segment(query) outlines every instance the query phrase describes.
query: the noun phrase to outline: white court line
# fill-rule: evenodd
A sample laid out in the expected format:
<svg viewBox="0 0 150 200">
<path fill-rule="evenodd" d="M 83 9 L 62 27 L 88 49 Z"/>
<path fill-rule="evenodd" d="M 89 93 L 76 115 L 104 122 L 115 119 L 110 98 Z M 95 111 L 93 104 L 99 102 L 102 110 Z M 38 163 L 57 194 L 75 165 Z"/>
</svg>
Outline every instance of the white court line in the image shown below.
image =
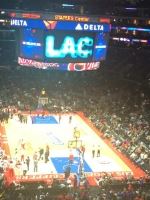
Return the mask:
<svg viewBox="0 0 150 200">
<path fill-rule="evenodd" d="M 14 156 L 14 152 L 16 147 L 18 147 L 19 140 L 22 138 L 31 145 L 30 148 L 30 152 L 31 160 L 33 155 L 34 151 L 38 151 L 39 147 L 44 147 L 48 144 L 50 147 L 50 157 L 69 157 L 68 141 L 73 139 L 73 131 L 76 126 L 81 132 L 81 138 L 80 138 L 85 146 L 86 150 L 85 155 L 85 159 L 87 163 L 93 172 L 110 171 L 131 171 L 127 165 L 116 155 L 110 147 L 108 147 L 106 143 L 96 134 L 92 128 L 88 126 L 82 118 L 77 115 L 73 115 L 71 124 L 69 124 L 69 115 L 65 115 L 64 118 L 62 115 L 61 124 L 54 124 L 38 125 L 36 124 L 32 125 L 31 122 L 30 117 L 28 117 L 28 124 L 22 124 L 16 119 L 9 120 L 9 124 L 6 127 L 6 131 L 11 152 L 13 158 Z M 56 173 L 56 169 L 50 161 L 48 166 L 41 163 L 39 166 L 39 173 L 43 174 L 52 172 Z M 92 149 L 94 144 L 96 146 L 100 145 L 101 153 L 101 157 L 92 159 Z M 76 151 L 73 151 L 74 156 L 78 156 Z M 29 151 L 26 151 L 26 157 L 29 153 Z M 56 116 L 56 120 L 58 120 L 58 116 Z M 30 173 L 34 173 L 32 169 Z"/>
</svg>

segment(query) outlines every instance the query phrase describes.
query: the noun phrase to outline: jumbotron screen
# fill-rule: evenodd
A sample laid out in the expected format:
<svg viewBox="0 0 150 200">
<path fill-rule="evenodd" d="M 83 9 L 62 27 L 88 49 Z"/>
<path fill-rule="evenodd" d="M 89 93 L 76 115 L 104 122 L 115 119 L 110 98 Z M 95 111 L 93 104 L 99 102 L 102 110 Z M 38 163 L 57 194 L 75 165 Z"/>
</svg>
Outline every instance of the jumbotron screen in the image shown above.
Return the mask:
<svg viewBox="0 0 150 200">
<path fill-rule="evenodd" d="M 107 50 L 108 39 L 109 33 L 109 25 L 100 24 L 69 22 L 55 21 L 55 23 L 51 23 L 50 29 L 41 29 L 30 27 L 24 27 L 20 29 L 20 36 L 19 49 L 18 64 L 29 67 L 33 67 L 41 69 L 48 69 L 67 70 L 71 71 L 92 70 L 98 69 L 100 65 L 100 61 L 105 59 Z"/>
</svg>

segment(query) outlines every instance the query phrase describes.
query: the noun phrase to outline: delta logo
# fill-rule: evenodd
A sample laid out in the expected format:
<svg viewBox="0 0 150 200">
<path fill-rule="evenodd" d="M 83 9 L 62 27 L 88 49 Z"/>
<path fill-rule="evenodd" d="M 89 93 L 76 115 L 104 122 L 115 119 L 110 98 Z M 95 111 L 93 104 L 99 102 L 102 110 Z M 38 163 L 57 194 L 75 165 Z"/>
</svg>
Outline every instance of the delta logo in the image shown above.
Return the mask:
<svg viewBox="0 0 150 200">
<path fill-rule="evenodd" d="M 80 30 L 95 31 L 103 31 L 104 30 L 104 26 L 99 24 L 85 24 L 87 23 L 84 24 L 78 23 L 76 27 L 75 26 L 75 30 Z"/>
</svg>

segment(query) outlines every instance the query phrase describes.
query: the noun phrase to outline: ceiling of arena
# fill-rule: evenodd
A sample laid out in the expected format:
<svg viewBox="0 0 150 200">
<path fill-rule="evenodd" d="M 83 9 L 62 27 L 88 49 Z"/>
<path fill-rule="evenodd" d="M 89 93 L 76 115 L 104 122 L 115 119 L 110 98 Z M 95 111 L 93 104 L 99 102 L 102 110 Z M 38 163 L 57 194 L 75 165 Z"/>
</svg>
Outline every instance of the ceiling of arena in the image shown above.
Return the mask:
<svg viewBox="0 0 150 200">
<path fill-rule="evenodd" d="M 150 6 L 148 2 L 148 0 L 54 0 L 56 1 L 50 0 L 39 1 L 35 0 L 25 0 L 27 1 L 21 0 L 0 0 L 0 9 L 5 8 L 5 9 L 9 9 L 18 7 L 22 4 L 24 6 L 29 5 L 34 8 L 34 5 L 36 8 L 39 4 L 39 6 L 43 5 L 46 7 L 42 7 L 46 9 L 48 5 L 53 4 L 60 4 L 70 3 L 74 5 L 89 5 L 93 4 L 98 5 L 107 9 L 107 7 L 116 6 L 132 6 L 145 7 Z"/>
</svg>

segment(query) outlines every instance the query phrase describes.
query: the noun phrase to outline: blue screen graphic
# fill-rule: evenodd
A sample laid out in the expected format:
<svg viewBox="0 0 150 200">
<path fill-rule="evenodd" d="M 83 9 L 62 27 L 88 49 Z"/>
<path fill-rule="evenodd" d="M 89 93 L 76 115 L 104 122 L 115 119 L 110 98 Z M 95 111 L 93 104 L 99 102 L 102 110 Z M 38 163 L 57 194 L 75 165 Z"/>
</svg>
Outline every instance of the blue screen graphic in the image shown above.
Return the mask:
<svg viewBox="0 0 150 200">
<path fill-rule="evenodd" d="M 48 30 L 28 28 L 22 28 L 20 32 L 20 41 L 19 56 L 22 58 L 36 60 L 40 62 L 53 63 L 79 63 L 98 62 L 105 59 L 106 55 L 107 46 L 108 38 L 109 33 L 100 31 L 102 32 L 82 31 L 72 31 L 66 30 L 68 31 L 60 30 Z"/>
<path fill-rule="evenodd" d="M 69 36 L 65 36 L 64 40 L 59 50 L 54 48 L 55 37 L 51 35 L 46 37 L 46 57 L 51 58 L 64 58 L 69 55 L 70 55 L 71 58 L 76 58 L 78 57 L 83 58 L 87 58 L 92 55 L 92 53 L 93 43 L 94 43 L 92 38 L 88 37 L 81 37 L 76 43 L 73 37 Z M 91 49 L 88 49 L 88 47 L 91 47 Z M 87 46 L 87 50 L 86 48 Z"/>
<path fill-rule="evenodd" d="M 96 38 L 94 51 L 93 54 L 93 60 L 98 61 L 101 59 L 102 60 L 104 60 L 106 56 L 108 43 L 108 34 L 106 33 L 98 33 Z"/>
<path fill-rule="evenodd" d="M 39 60 L 43 59 L 43 44 L 42 39 L 43 31 L 38 29 L 32 29 L 28 28 L 30 29 L 23 29 L 21 30 L 20 51 L 20 56 L 22 57 L 34 59 Z"/>
<path fill-rule="evenodd" d="M 54 62 L 55 61 L 66 62 L 83 61 L 83 62 L 91 60 L 93 55 L 94 45 L 95 38 L 95 34 L 91 33 L 76 32 L 68 31 L 67 32 L 65 31 L 57 32 L 59 31 L 50 31 L 50 32 L 46 34 L 45 41 L 45 56 L 46 60 Z"/>
</svg>

